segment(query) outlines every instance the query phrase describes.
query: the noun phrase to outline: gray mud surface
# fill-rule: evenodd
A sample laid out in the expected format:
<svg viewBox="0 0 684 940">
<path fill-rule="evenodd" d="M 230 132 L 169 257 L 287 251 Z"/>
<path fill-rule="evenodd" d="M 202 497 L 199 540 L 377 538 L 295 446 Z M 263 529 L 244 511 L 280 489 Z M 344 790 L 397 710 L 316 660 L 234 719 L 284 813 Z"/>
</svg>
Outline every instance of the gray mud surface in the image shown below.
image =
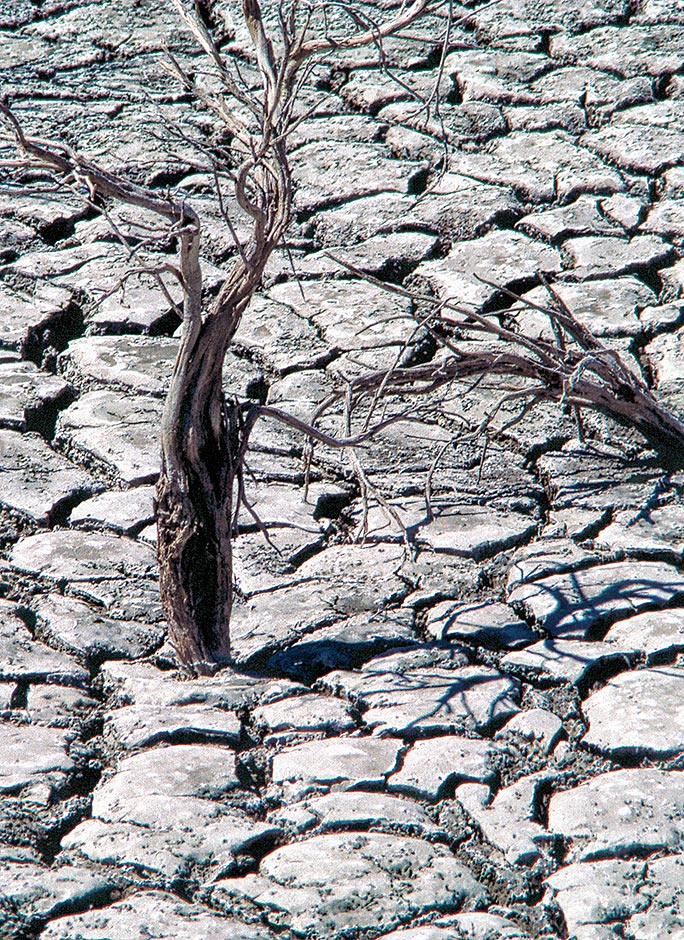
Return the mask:
<svg viewBox="0 0 684 940">
<path fill-rule="evenodd" d="M 257 429 L 249 453 L 249 497 L 271 534 L 270 546 L 245 512 L 235 547 L 239 599 L 232 624 L 236 666 L 208 679 L 184 679 L 167 644 L 157 587 L 152 504 L 160 410 L 176 345 L 177 312 L 152 279 L 136 273 L 120 284 L 130 262 L 104 216 L 71 193 L 38 182 L 30 189 L 3 187 L 0 200 L 0 931 L 3 940 L 276 940 L 622 939 L 684 938 L 684 476 L 666 476 L 636 437 L 592 417 L 583 443 L 568 415 L 540 408 L 482 453 L 479 443 L 447 446 L 465 419 L 478 423 L 507 390 L 493 379 L 440 396 L 432 424 L 391 426 L 360 454 L 369 482 L 394 512 L 371 498 L 367 515 L 345 456 L 317 445 L 307 495 L 299 435 L 269 422 Z M 536 270 L 547 270 L 580 319 L 631 363 L 676 411 L 684 406 L 684 6 L 659 0 L 506 0 L 455 11 L 470 14 L 453 32 L 442 75 L 444 148 L 422 123 L 412 91 L 427 95 L 438 76 L 440 22 L 430 20 L 387 49 L 396 83 L 365 54 L 346 54 L 314 75 L 301 105 L 317 107 L 291 140 L 297 207 L 288 251 L 277 251 L 225 364 L 226 389 L 307 416 L 343 376 L 435 354 L 424 344 L 402 349 L 411 328 L 409 302 L 337 267 L 326 251 L 394 284 L 411 277 L 501 317 L 527 317 L 476 277 L 534 293 Z M 189 62 L 194 49 L 164 5 L 147 0 L 0 1 L 0 82 L 28 129 L 64 140 L 135 180 L 185 193 L 203 216 L 207 291 L 235 250 L 225 232 L 211 179 L 194 168 L 192 151 L 172 130 L 209 121 L 161 70 L 165 44 Z M 441 450 L 430 518 L 423 499 L 424 478 Z M 154 263 L 160 255 L 142 248 L 132 264 Z M 250 70 L 239 34 L 230 47 Z M 413 543 L 407 556 L 397 515 Z"/>
</svg>

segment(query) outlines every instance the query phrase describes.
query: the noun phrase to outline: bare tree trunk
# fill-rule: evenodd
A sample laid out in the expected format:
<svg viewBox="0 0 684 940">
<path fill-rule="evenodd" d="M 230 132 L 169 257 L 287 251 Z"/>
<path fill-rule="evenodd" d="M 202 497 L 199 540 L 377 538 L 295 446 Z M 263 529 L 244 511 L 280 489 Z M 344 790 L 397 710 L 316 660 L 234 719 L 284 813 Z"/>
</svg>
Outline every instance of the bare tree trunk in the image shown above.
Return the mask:
<svg viewBox="0 0 684 940">
<path fill-rule="evenodd" d="M 157 489 L 158 554 L 161 598 L 169 626 L 170 638 L 181 661 L 192 666 L 198 673 L 209 674 L 230 660 L 229 629 L 232 598 L 232 568 L 231 535 L 234 483 L 239 457 L 239 412 L 237 404 L 226 403 L 222 389 L 222 369 L 226 338 L 220 337 L 216 348 L 207 350 L 202 335 L 181 349 L 162 419 L 162 467 Z"/>
<path fill-rule="evenodd" d="M 157 548 L 162 603 L 169 626 L 169 636 L 181 662 L 199 674 L 211 674 L 231 660 L 229 627 L 233 593 L 231 540 L 236 482 L 247 441 L 239 402 L 225 400 L 221 376 L 226 352 L 262 276 L 265 265 L 288 226 L 291 208 L 290 172 L 284 147 L 276 143 L 252 170 L 261 198 L 256 214 L 254 236 L 223 285 L 213 307 L 203 321 L 201 314 L 201 272 L 199 266 L 199 228 L 189 229 L 180 248 L 185 290 L 183 331 L 162 418 L 161 438 L 162 466 L 157 488 Z"/>
</svg>

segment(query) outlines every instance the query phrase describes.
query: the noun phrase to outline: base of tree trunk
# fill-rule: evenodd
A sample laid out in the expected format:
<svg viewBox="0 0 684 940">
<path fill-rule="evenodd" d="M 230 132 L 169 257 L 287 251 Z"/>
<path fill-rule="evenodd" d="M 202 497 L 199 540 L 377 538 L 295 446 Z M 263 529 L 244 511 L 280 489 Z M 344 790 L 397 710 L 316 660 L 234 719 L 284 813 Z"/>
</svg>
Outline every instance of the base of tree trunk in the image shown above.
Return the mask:
<svg viewBox="0 0 684 940">
<path fill-rule="evenodd" d="M 232 557 L 230 531 L 231 509 L 230 500 L 224 503 L 219 518 L 207 518 L 204 508 L 203 492 L 193 492 L 192 498 L 162 474 L 157 486 L 157 519 L 158 533 L 157 552 L 159 565 L 161 601 L 168 623 L 169 638 L 182 664 L 198 675 L 213 675 L 218 669 L 231 663 L 229 628 L 232 599 Z"/>
</svg>

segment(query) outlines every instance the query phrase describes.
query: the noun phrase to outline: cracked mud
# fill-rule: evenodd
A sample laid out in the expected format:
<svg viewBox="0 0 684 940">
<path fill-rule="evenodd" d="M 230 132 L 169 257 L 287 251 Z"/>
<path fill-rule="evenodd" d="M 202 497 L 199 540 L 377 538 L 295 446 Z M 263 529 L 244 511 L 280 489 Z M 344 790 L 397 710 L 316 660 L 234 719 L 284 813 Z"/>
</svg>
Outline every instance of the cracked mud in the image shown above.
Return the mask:
<svg viewBox="0 0 684 940">
<path fill-rule="evenodd" d="M 175 354 L 178 291 L 137 274 L 117 289 L 128 260 L 106 219 L 68 191 L 2 188 L 0 207 L 0 937 L 14 940 L 383 938 L 387 940 L 640 940 L 684 937 L 684 474 L 665 475 L 637 438 L 593 417 L 581 442 L 568 415 L 542 407 L 493 444 L 484 459 L 475 443 L 445 448 L 464 419 L 477 424 L 502 397 L 500 381 L 458 386 L 438 400 L 433 424 L 389 426 L 361 455 L 367 478 L 385 499 L 365 507 L 343 454 L 317 445 L 305 494 L 302 440 L 292 430 L 264 423 L 251 440 L 249 497 L 272 538 L 267 543 L 246 511 L 235 544 L 234 667 L 205 680 L 183 678 L 166 641 L 156 579 L 152 502 L 161 404 Z M 297 211 L 287 251 L 276 251 L 225 363 L 225 389 L 307 417 L 341 377 L 388 366 L 405 353 L 427 362 L 435 350 L 403 344 L 413 328 L 409 301 L 352 275 L 329 256 L 396 284 L 407 279 L 543 334 L 549 324 L 531 308 L 506 304 L 489 280 L 539 301 L 536 271 L 545 271 L 578 317 L 631 364 L 675 411 L 684 409 L 684 11 L 658 0 L 504 0 L 460 9 L 441 77 L 447 152 L 418 118 L 413 92 L 428 95 L 438 75 L 434 21 L 387 49 L 397 82 L 363 55 L 345 54 L 301 94 L 314 113 L 292 136 Z M 182 141 L 160 144 L 169 123 L 200 120 L 160 69 L 165 47 L 190 58 L 193 49 L 169 12 L 151 0 L 0 1 L 0 81 L 31 132 L 62 137 L 111 167 L 186 194 L 203 217 L 205 284 L 211 292 L 232 253 L 211 183 Z M 426 511 L 422 484 L 440 450 L 431 514 Z M 406 554 L 399 519 L 415 551 Z M 238 35 L 233 54 L 247 61 Z"/>
</svg>

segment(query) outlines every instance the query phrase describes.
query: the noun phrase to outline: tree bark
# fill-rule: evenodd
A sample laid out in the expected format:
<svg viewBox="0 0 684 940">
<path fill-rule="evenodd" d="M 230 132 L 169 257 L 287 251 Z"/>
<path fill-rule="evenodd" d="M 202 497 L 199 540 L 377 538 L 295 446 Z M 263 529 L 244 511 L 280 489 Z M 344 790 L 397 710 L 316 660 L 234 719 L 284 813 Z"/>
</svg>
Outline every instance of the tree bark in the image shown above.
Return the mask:
<svg viewBox="0 0 684 940">
<path fill-rule="evenodd" d="M 222 367 L 225 350 L 234 330 L 219 338 L 218 348 L 207 350 L 207 328 L 195 340 L 191 337 L 186 348 L 181 348 L 162 419 L 162 467 L 157 489 L 158 554 L 161 598 L 169 626 L 170 639 L 181 661 L 201 674 L 210 674 L 230 661 L 229 626 L 233 591 L 231 537 L 234 485 L 239 457 L 239 407 L 225 400 L 222 388 Z"/>
<path fill-rule="evenodd" d="M 279 142 L 270 147 L 261 164 L 251 165 L 262 200 L 259 207 L 245 201 L 256 217 L 253 238 L 232 269 L 209 313 L 202 319 L 201 274 L 199 263 L 199 220 L 185 233 L 180 255 L 185 291 L 183 327 L 179 350 L 163 412 L 161 434 L 162 464 L 157 490 L 158 555 L 161 599 L 169 627 L 169 637 L 182 664 L 199 674 L 211 674 L 231 661 L 229 628 L 233 594 L 232 557 L 232 529 L 236 483 L 247 441 L 239 402 L 225 399 L 222 376 L 226 352 L 261 278 L 268 259 L 288 226 L 291 208 L 290 173 L 284 148 Z"/>
</svg>

